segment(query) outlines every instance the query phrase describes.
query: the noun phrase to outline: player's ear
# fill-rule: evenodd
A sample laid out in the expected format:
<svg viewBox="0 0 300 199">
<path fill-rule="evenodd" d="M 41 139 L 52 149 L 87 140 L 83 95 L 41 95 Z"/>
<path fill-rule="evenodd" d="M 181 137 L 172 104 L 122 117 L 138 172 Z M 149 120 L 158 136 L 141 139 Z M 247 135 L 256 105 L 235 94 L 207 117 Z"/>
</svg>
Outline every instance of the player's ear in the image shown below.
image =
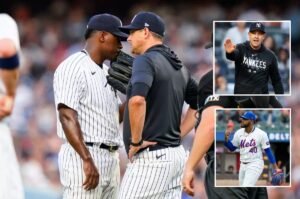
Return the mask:
<svg viewBox="0 0 300 199">
<path fill-rule="evenodd" d="M 98 34 L 98 38 L 99 42 L 103 43 L 105 41 L 106 33 L 107 32 L 99 31 Z"/>
<path fill-rule="evenodd" d="M 146 38 L 150 36 L 151 34 L 150 30 L 148 30 L 150 29 L 146 27 L 143 29 L 144 35 L 145 39 Z"/>
</svg>

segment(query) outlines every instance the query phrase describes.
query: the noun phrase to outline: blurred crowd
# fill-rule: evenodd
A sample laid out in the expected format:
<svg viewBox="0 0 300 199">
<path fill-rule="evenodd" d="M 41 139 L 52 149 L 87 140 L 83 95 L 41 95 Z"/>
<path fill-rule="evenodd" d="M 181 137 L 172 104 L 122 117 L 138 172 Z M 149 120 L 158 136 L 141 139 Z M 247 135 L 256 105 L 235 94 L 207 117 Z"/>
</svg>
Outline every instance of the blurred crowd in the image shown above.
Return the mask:
<svg viewBox="0 0 300 199">
<path fill-rule="evenodd" d="M 290 112 L 287 108 L 282 110 L 253 110 L 253 111 L 256 115 L 256 120 L 255 125 L 268 133 L 285 132 L 289 133 L 290 127 Z M 231 120 L 235 125 L 235 130 L 239 129 L 240 117 L 244 112 L 244 110 L 230 110 L 226 109 L 228 110 L 221 110 L 217 111 L 217 131 L 223 131 L 226 127 L 227 123 Z"/>
<path fill-rule="evenodd" d="M 284 198 L 300 198 L 300 137 L 299 133 L 300 123 L 294 122 L 300 120 L 300 102 L 300 91 L 299 87 L 300 81 L 300 8 L 294 5 L 297 1 L 277 6 L 271 1 L 272 7 L 267 9 L 263 6 L 256 9 L 255 5 L 260 3 L 250 5 L 251 0 L 238 4 L 233 3 L 230 8 L 225 1 L 205 1 L 201 2 L 187 1 L 183 3 L 176 1 L 171 4 L 165 4 L 160 1 L 155 1 L 151 3 L 131 3 L 130 9 L 124 11 L 123 3 L 114 3 L 114 10 L 111 2 L 106 3 L 111 6 L 109 10 L 102 1 L 98 4 L 92 1 L 87 9 L 86 1 L 48 1 L 47 5 L 43 5 L 42 1 L 31 1 L 37 4 L 24 3 L 6 4 L 6 8 L 9 4 L 9 11 L 1 10 L 8 13 L 15 18 L 19 26 L 22 50 L 21 61 L 21 74 L 14 111 L 10 121 L 15 143 L 16 151 L 20 162 L 23 181 L 27 192 L 44 190 L 59 198 L 61 193 L 61 188 L 58 171 L 57 156 L 61 142 L 56 134 L 56 119 L 52 84 L 54 71 L 60 62 L 69 55 L 82 49 L 84 44 L 83 36 L 87 21 L 91 15 L 106 12 L 119 16 L 125 24 L 129 23 L 133 15 L 141 10 L 153 11 L 164 17 L 167 27 L 165 42 L 175 51 L 193 75 L 194 79 L 199 80 L 204 73 L 212 68 L 212 61 L 213 55 L 211 49 L 204 49 L 204 45 L 211 40 L 212 20 L 228 20 L 243 19 L 247 20 L 264 19 L 292 19 L 292 52 L 290 56 L 292 61 L 292 96 L 279 98 L 284 106 L 292 108 L 293 126 L 293 135 L 292 139 L 293 151 L 292 169 L 293 167 L 292 188 L 269 190 L 271 199 Z M 194 198 L 206 198 L 202 178 L 206 163 L 202 161 L 199 165 L 199 176 L 196 188 L 198 193 Z M 122 175 L 126 167 L 127 158 L 123 148 L 120 155 Z M 192 145 L 193 132 L 182 141 L 187 149 Z M 124 51 L 130 52 L 128 44 L 124 42 Z M 184 194 L 182 198 L 189 198 Z M 118 7 L 121 11 L 116 11 Z"/>
</svg>

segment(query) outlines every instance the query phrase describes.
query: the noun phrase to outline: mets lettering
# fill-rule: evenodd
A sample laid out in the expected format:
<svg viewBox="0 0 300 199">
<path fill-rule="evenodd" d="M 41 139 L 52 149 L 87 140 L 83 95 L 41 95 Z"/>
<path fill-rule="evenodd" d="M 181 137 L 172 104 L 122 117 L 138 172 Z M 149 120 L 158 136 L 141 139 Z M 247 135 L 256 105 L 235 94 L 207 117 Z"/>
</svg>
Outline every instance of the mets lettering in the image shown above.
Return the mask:
<svg viewBox="0 0 300 199">
<path fill-rule="evenodd" d="M 244 139 L 242 140 L 241 140 L 240 144 L 240 148 L 251 147 L 256 146 L 256 142 L 255 139 L 251 139 L 251 141 L 250 142 L 246 142 L 246 140 Z"/>
<path fill-rule="evenodd" d="M 255 67 L 256 69 L 260 69 L 265 70 L 266 68 L 266 61 L 259 60 L 255 59 L 255 60 L 248 57 L 244 56 L 243 63 L 244 64 L 250 67 Z"/>
</svg>

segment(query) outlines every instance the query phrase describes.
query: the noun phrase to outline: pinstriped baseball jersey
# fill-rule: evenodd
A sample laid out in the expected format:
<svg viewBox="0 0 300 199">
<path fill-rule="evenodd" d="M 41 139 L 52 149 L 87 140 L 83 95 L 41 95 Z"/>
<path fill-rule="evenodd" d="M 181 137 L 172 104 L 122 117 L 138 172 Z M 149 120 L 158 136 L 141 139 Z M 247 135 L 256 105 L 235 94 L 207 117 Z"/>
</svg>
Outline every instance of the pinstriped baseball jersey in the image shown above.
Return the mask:
<svg viewBox="0 0 300 199">
<path fill-rule="evenodd" d="M 110 145 L 121 145 L 121 140 L 119 132 L 119 115 L 118 113 L 120 100 L 115 92 L 107 82 L 106 77 L 108 68 L 104 63 L 102 68 L 92 60 L 86 51 L 81 51 L 70 56 L 59 65 L 54 75 L 54 87 L 55 103 L 56 107 L 61 103 L 77 111 L 78 115 L 78 120 L 81 127 L 82 134 L 85 142 L 89 142 L 104 143 Z M 66 138 L 58 118 L 58 111 L 57 114 L 57 130 L 58 136 L 65 140 Z"/>
<path fill-rule="evenodd" d="M 109 145 L 121 145 L 121 137 L 118 131 L 119 125 L 119 104 L 120 100 L 116 94 L 107 83 L 106 78 L 108 67 L 103 64 L 102 68 L 93 61 L 85 50 L 70 56 L 59 65 L 54 75 L 54 88 L 55 102 L 56 108 L 60 102 L 77 111 L 78 119 L 83 137 L 85 142 L 102 143 Z M 62 146 L 59 153 L 59 163 L 60 179 L 64 188 L 63 199 L 84 199 L 116 198 L 118 193 L 120 171 L 118 153 L 109 151 L 101 148 L 97 145 L 87 147 L 100 174 L 100 178 L 98 186 L 94 189 L 87 191 L 82 187 L 85 177 L 83 169 L 83 163 L 79 155 L 68 142 L 65 142 Z M 58 136 L 67 141 L 62 126 L 58 117 L 57 122 L 57 130 Z"/>
<path fill-rule="evenodd" d="M 253 130 L 250 134 L 245 132 L 245 128 L 242 128 L 235 132 L 232 142 L 234 146 L 238 147 L 240 151 L 240 161 L 243 162 L 250 162 L 258 160 L 262 160 L 262 149 L 265 149 L 270 147 L 269 140 L 268 138 L 267 133 L 256 127 L 255 126 Z"/>
</svg>

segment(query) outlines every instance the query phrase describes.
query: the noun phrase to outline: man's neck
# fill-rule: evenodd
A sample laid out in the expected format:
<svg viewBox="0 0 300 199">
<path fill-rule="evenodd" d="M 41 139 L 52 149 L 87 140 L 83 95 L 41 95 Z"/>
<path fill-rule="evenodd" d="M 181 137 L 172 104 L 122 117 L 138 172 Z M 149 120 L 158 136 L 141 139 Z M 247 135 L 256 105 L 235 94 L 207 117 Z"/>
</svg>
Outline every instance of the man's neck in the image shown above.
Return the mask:
<svg viewBox="0 0 300 199">
<path fill-rule="evenodd" d="M 88 41 L 85 46 L 85 49 L 88 54 L 93 61 L 97 64 L 101 66 L 102 66 L 102 65 L 104 61 L 104 60 L 100 53 L 99 52 L 99 51 L 95 45 L 88 44 L 90 43 Z"/>
<path fill-rule="evenodd" d="M 245 128 L 245 132 L 249 134 L 250 133 L 254 130 L 254 126 L 252 125 L 249 126 Z"/>
<path fill-rule="evenodd" d="M 143 54 L 150 48 L 156 45 L 162 45 L 163 44 L 162 41 L 154 40 L 155 41 L 150 41 L 146 43 L 144 49 L 142 53 Z"/>
</svg>

